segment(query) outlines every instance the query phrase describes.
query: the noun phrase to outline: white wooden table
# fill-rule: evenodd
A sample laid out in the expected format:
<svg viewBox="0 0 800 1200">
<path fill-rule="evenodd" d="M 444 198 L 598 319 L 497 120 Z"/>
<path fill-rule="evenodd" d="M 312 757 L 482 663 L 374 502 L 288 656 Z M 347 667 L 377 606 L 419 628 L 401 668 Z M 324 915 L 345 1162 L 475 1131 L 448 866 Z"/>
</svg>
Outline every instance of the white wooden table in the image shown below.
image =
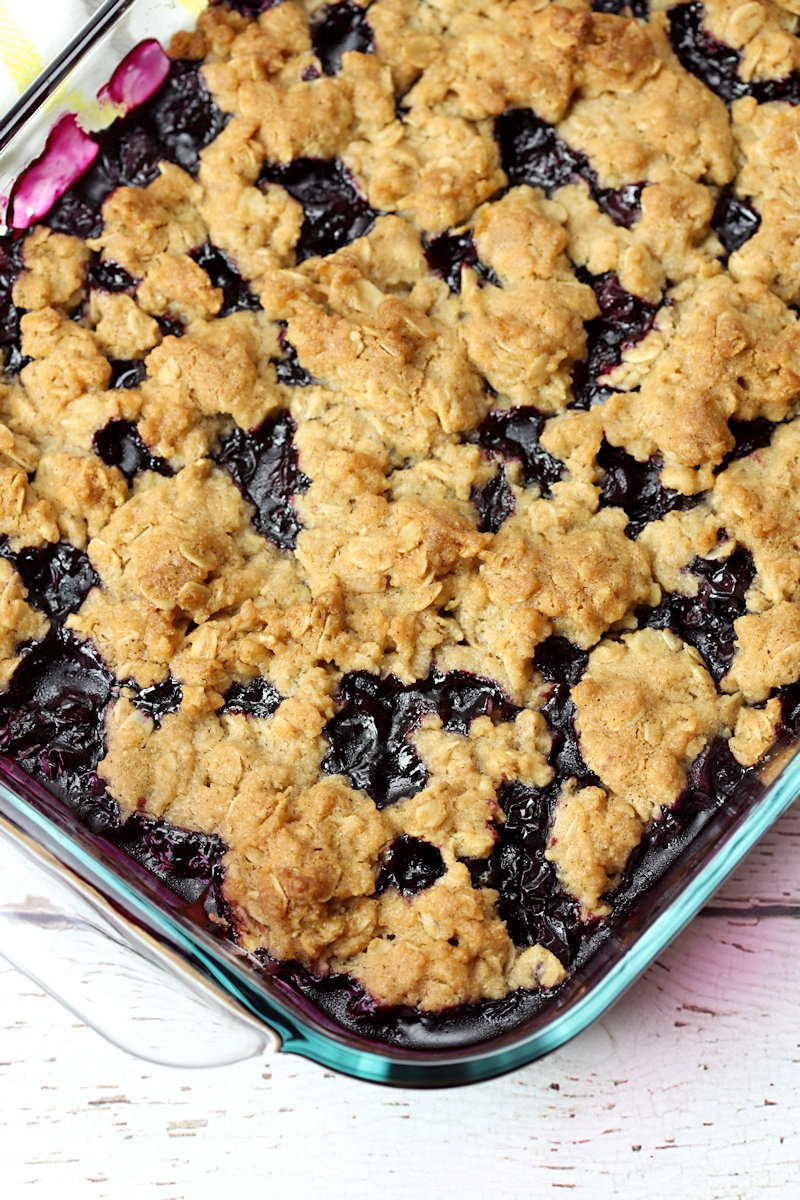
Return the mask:
<svg viewBox="0 0 800 1200">
<path fill-rule="evenodd" d="M 388 1090 L 343 1079 L 288 1054 L 198 1073 L 152 1067 L 114 1050 L 0 960 L 0 1195 L 6 1200 L 158 1197 L 163 1200 L 284 1196 L 312 1200 L 425 1200 L 438 1194 L 473 1200 L 535 1200 L 548 1196 L 737 1200 L 800 1197 L 800 1021 L 796 998 L 800 983 L 800 810 L 799 806 L 765 839 L 716 899 L 606 1018 L 553 1056 L 503 1079 L 466 1089 L 432 1093 Z"/>
</svg>

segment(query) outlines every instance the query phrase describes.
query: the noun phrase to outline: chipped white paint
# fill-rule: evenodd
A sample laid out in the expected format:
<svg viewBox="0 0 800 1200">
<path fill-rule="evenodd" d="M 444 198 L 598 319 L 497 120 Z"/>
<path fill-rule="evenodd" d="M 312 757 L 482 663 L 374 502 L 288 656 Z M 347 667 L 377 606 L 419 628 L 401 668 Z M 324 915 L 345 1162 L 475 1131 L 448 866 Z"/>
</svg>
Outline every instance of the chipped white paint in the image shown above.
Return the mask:
<svg viewBox="0 0 800 1200">
<path fill-rule="evenodd" d="M 289 1195 L 295 1200 L 342 1200 L 371 1194 L 386 1200 L 465 1195 L 470 1200 L 525 1200 L 562 1194 L 595 1200 L 680 1196 L 700 1200 L 757 1200 L 800 1195 L 800 1021 L 796 998 L 800 982 L 800 810 L 788 814 L 708 908 L 604 1020 L 548 1059 L 508 1077 L 469 1089 L 429 1094 L 385 1090 L 340 1078 L 298 1059 L 284 1055 L 216 1070 L 181 1072 L 144 1065 L 107 1046 L 11 969 L 0 968 L 0 1141 L 3 1200 L 50 1200 L 52 1196 L 120 1200 Z"/>
</svg>

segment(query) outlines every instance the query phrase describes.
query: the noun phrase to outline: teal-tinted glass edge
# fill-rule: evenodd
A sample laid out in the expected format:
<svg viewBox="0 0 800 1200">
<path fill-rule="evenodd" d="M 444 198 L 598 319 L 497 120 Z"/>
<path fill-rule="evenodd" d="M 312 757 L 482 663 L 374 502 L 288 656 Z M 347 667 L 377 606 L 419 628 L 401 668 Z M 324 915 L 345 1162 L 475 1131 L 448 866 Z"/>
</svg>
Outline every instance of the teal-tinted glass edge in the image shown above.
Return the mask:
<svg viewBox="0 0 800 1200">
<path fill-rule="evenodd" d="M 393 1056 L 392 1049 L 371 1051 L 345 1044 L 330 1034 L 305 1026 L 301 1017 L 272 996 L 267 997 L 248 977 L 249 967 L 237 968 L 194 937 L 166 911 L 161 910 L 24 800 L 0 780 L 0 792 L 6 805 L 21 818 L 23 826 L 33 829 L 75 863 L 83 875 L 156 936 L 161 935 L 228 996 L 279 1034 L 284 1051 L 295 1052 L 320 1064 L 362 1080 L 402 1086 L 432 1087 L 483 1081 L 522 1066 L 557 1049 L 601 1016 L 622 994 L 687 923 L 772 824 L 800 794 L 800 756 L 793 758 L 711 859 L 659 917 L 649 926 L 589 992 L 540 1030 L 502 1048 L 467 1048 L 459 1055 L 407 1060 Z"/>
</svg>

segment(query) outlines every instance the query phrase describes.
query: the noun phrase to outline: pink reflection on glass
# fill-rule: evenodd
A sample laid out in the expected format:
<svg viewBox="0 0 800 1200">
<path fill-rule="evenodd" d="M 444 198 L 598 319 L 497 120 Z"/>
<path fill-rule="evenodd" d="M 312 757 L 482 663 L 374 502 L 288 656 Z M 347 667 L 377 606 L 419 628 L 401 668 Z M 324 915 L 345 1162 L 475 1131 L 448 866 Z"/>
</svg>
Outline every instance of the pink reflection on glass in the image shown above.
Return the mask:
<svg viewBox="0 0 800 1200">
<path fill-rule="evenodd" d="M 93 162 L 99 151 L 97 143 L 79 127 L 75 114 L 65 114 L 54 125 L 48 136 L 43 153 L 21 175 L 14 191 L 9 221 L 11 227 L 25 229 L 45 213 L 64 192 Z"/>
<path fill-rule="evenodd" d="M 116 69 L 108 82 L 97 93 L 98 99 L 109 101 L 126 112 L 142 104 L 152 96 L 165 80 L 169 72 L 170 59 L 157 41 L 150 39 L 139 44 L 127 55 Z"/>
</svg>

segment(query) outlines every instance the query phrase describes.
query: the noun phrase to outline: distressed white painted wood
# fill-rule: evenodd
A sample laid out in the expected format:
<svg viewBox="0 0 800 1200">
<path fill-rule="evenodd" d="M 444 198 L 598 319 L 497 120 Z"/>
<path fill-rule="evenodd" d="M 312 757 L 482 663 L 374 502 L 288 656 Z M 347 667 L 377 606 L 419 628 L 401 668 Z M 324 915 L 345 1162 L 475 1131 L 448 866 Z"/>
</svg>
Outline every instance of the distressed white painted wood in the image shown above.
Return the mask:
<svg viewBox="0 0 800 1200">
<path fill-rule="evenodd" d="M 285 1055 L 216 1070 L 189 1072 L 150 1067 L 110 1048 L 14 971 L 0 967 L 0 1142 L 3 1199 L 70 1197 L 195 1200 L 210 1196 L 379 1197 L 384 1200 L 462 1194 L 470 1200 L 518 1200 L 565 1194 L 594 1200 L 680 1196 L 695 1200 L 744 1200 L 800 1196 L 800 1017 L 796 998 L 800 982 L 800 810 L 787 814 L 709 907 L 603 1021 L 549 1058 L 506 1078 L 460 1091 L 428 1094 L 385 1090 L 341 1078 Z"/>
</svg>

